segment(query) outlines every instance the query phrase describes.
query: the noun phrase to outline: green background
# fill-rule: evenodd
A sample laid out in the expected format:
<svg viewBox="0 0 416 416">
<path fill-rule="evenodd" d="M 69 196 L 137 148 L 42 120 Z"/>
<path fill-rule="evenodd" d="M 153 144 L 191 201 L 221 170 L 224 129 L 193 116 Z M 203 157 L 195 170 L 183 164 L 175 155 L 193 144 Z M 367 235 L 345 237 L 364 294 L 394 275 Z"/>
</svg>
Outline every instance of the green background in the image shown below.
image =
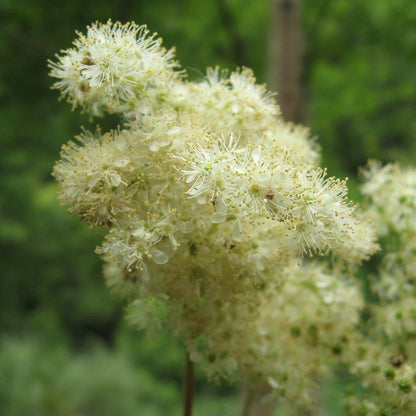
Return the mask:
<svg viewBox="0 0 416 416">
<path fill-rule="evenodd" d="M 57 187 L 50 173 L 62 145 L 80 132 L 81 125 L 94 127 L 97 122 L 105 129 L 117 126 L 117 119 L 91 121 L 64 102 L 58 102 L 58 92 L 49 89 L 53 81 L 48 76 L 47 61 L 62 49 L 70 47 L 75 33 L 94 21 L 121 20 L 145 24 L 163 38 L 165 47 L 176 47 L 178 57 L 191 79 L 201 79 L 207 66 L 219 65 L 231 69 L 241 66 L 252 67 L 260 83 L 267 82 L 268 47 L 271 21 L 271 2 L 266 0 L 176 0 L 60 1 L 0 0 L 0 252 L 0 414 L 13 416 L 180 415 L 183 350 L 166 333 L 147 337 L 124 323 L 122 303 L 105 288 L 101 273 L 101 261 L 93 252 L 102 235 L 66 213 L 56 200 Z M 302 18 L 304 65 L 302 79 L 307 107 L 307 124 L 322 147 L 323 163 L 330 175 L 349 176 L 353 197 L 358 198 L 356 172 L 370 158 L 412 164 L 415 157 L 416 117 L 416 2 L 409 0 L 304 0 Z M 217 386 L 198 374 L 195 415 L 236 415 L 240 405 L 239 384 Z M 327 391 L 329 414 L 340 414 L 336 387 Z"/>
</svg>

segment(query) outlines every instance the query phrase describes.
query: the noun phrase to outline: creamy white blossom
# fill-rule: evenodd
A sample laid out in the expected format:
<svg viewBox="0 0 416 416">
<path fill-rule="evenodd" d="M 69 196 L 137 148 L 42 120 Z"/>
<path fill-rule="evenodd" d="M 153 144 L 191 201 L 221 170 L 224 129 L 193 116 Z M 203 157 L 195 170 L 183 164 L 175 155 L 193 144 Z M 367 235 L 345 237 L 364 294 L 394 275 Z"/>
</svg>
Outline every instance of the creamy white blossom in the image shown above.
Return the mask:
<svg viewBox="0 0 416 416">
<path fill-rule="evenodd" d="M 281 396 L 284 388 L 287 393 L 287 403 L 297 402 L 297 412 L 303 412 L 313 399 L 313 379 L 324 371 L 324 356 L 347 346 L 344 336 L 357 322 L 362 301 L 358 292 L 335 271 L 333 276 L 317 263 L 301 263 L 304 256 L 333 254 L 340 264 L 356 265 L 375 251 L 374 232 L 355 206 L 348 200 L 346 182 L 329 176 L 318 166 L 319 150 L 307 129 L 284 122 L 272 96 L 264 86 L 258 85 L 251 71 L 243 69 L 228 73 L 212 68 L 201 82 L 188 82 L 173 60 L 173 51 L 166 51 L 159 40 L 143 26 L 108 22 L 89 26 L 86 35 L 79 33 L 73 48 L 62 52 L 51 66 L 51 75 L 59 80 L 54 85 L 74 106 L 79 105 L 94 114 L 120 112 L 125 123 L 119 130 L 103 134 L 84 132 L 76 141 L 65 145 L 53 172 L 60 185 L 59 200 L 72 212 L 93 226 L 103 226 L 109 231 L 98 251 L 106 261 L 105 274 L 107 283 L 130 301 L 130 319 L 141 328 L 158 327 L 167 322 L 175 334 L 182 338 L 192 361 L 203 361 L 208 374 L 229 376 L 239 367 L 254 382 L 268 382 Z M 284 374 L 295 370 L 298 374 L 287 379 Z M 162 308 L 167 311 L 161 318 L 155 311 Z M 314 360 L 307 356 L 312 348 Z"/>
<path fill-rule="evenodd" d="M 74 48 L 68 50 L 62 55 L 57 57 L 57 62 L 50 61 L 51 76 L 59 79 L 53 87 L 61 90 L 62 95 L 70 101 L 75 106 L 79 105 L 88 109 L 95 115 L 100 114 L 103 110 L 119 112 L 131 108 L 137 97 L 145 97 L 161 84 L 167 83 L 178 74 L 173 71 L 177 65 L 173 59 L 174 55 L 173 50 L 167 51 L 161 45 L 161 39 L 149 34 L 147 26 L 138 26 L 132 22 L 123 25 L 118 22 L 113 24 L 110 19 L 105 25 L 96 23 L 87 28 L 87 34 L 77 33 L 78 37 L 74 42 Z"/>
<path fill-rule="evenodd" d="M 416 309 L 415 305 L 416 259 L 416 169 L 408 167 L 402 167 L 396 164 L 383 165 L 371 161 L 363 173 L 365 181 L 362 188 L 364 194 L 367 198 L 367 207 L 374 219 L 382 248 L 382 256 L 378 259 L 377 266 L 369 280 L 369 288 L 378 301 L 367 306 L 372 325 L 366 328 L 367 337 L 361 340 L 361 350 L 351 362 L 351 370 L 362 378 L 363 391 L 362 395 L 352 395 L 347 398 L 347 415 L 356 415 L 358 411 L 371 415 L 389 415 L 412 416 L 416 410 L 416 361 L 414 355 L 416 348 Z"/>
</svg>

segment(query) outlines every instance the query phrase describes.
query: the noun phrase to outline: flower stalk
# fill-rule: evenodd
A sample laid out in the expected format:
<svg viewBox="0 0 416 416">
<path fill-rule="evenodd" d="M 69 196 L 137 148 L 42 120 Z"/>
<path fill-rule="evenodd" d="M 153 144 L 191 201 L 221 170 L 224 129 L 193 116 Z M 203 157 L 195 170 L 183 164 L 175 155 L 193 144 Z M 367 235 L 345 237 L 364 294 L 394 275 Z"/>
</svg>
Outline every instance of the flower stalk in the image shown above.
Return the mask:
<svg viewBox="0 0 416 416">
<path fill-rule="evenodd" d="M 194 363 L 190 359 L 188 354 L 186 354 L 185 364 L 184 381 L 184 388 L 183 411 L 183 416 L 192 416 L 194 389 L 195 380 Z"/>
<path fill-rule="evenodd" d="M 247 385 L 244 392 L 243 408 L 242 406 L 241 416 L 250 416 L 250 412 L 253 401 L 255 397 L 255 389 L 251 386 L 248 383 Z"/>
</svg>

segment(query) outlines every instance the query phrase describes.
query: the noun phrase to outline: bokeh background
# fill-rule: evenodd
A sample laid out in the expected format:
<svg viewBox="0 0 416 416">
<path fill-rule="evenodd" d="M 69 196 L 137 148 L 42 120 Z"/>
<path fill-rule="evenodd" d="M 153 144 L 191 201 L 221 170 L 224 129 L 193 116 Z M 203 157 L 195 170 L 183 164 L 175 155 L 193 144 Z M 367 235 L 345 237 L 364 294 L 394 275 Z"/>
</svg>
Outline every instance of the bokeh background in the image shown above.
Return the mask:
<svg viewBox="0 0 416 416">
<path fill-rule="evenodd" d="M 101 263 L 94 251 L 102 236 L 68 214 L 56 201 L 57 187 L 50 174 L 62 145 L 81 131 L 80 125 L 93 128 L 98 122 L 105 130 L 117 126 L 118 119 L 91 120 L 77 111 L 71 112 L 68 104 L 57 101 L 58 93 L 50 89 L 52 82 L 48 77 L 47 61 L 62 49 L 70 48 L 75 32 L 95 21 L 136 21 L 162 36 L 166 47 L 176 47 L 178 58 L 193 81 L 202 78 L 208 65 L 234 69 L 243 65 L 252 68 L 261 84 L 270 80 L 270 38 L 274 24 L 271 0 L 88 0 L 0 0 L 0 350 L 0 414 L 11 416 L 138 416 L 180 415 L 183 354 L 180 343 L 172 340 L 167 331 L 159 335 L 145 335 L 128 326 L 123 319 L 123 304 L 105 288 L 101 273 Z M 416 2 L 409 0 L 309 0 L 302 3 L 301 22 L 303 38 L 302 83 L 304 102 L 304 120 L 322 148 L 322 165 L 328 167 L 329 175 L 348 176 L 353 199 L 359 199 L 357 171 L 369 158 L 411 164 L 416 160 Z M 196 391 L 195 416 L 235 415 L 239 412 L 239 383 L 210 384 L 198 373 Z M 328 415 L 341 415 L 335 387 L 330 387 L 322 394 Z"/>
</svg>

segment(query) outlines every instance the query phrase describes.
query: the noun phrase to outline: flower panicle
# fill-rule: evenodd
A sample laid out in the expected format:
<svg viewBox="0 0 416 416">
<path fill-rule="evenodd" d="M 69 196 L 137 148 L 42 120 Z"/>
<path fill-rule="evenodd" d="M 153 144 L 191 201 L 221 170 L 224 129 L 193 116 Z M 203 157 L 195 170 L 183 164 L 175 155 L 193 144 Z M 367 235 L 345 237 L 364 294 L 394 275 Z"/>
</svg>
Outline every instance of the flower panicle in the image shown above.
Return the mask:
<svg viewBox="0 0 416 416">
<path fill-rule="evenodd" d="M 164 319 L 183 340 L 192 359 L 205 361 L 208 374 L 230 374 L 238 367 L 253 377 L 271 383 L 278 391 L 285 383 L 285 370 L 295 371 L 300 361 L 303 367 L 296 382 L 320 372 L 319 356 L 327 351 L 329 344 L 338 354 L 342 337 L 357 321 L 356 309 L 361 305 L 354 291 L 315 265 L 301 265 L 299 259 L 305 256 L 333 254 L 348 264 L 358 264 L 375 250 L 374 233 L 368 223 L 348 199 L 346 181 L 327 176 L 326 170 L 318 167 L 319 151 L 308 130 L 284 121 L 272 96 L 265 87 L 257 84 L 251 70 L 244 68 L 230 73 L 211 68 L 199 83 L 185 80 L 174 57 L 174 51 L 163 49 L 162 40 L 144 26 L 108 22 L 91 24 L 84 35 L 78 32 L 72 48 L 64 51 L 49 65 L 56 89 L 75 106 L 80 106 L 94 115 L 120 112 L 125 122 L 123 127 L 108 133 L 84 132 L 77 141 L 64 146 L 53 173 L 60 186 L 59 201 L 91 226 L 102 226 L 108 234 L 97 251 L 106 262 L 105 275 L 108 284 L 133 303 L 139 326 L 154 326 L 157 313 L 154 305 L 163 305 Z M 311 345 L 315 347 L 316 365 L 307 360 L 303 351 Z M 342 326 L 330 325 L 330 316 L 337 316 Z M 285 351 L 288 359 L 278 360 L 279 350 Z M 295 398 L 295 389 L 288 389 L 288 397 Z M 349 301 L 343 303 L 343 292 Z M 309 391 L 311 384 L 302 386 Z"/>
<path fill-rule="evenodd" d="M 64 51 L 56 57 L 56 61 L 49 61 L 50 76 L 58 79 L 52 87 L 61 91 L 62 98 L 66 98 L 75 107 L 80 106 L 95 115 L 101 115 L 103 111 L 114 112 L 123 112 L 128 110 L 137 97 L 144 96 L 152 89 L 182 75 L 181 71 L 176 71 L 178 64 L 174 59 L 174 49 L 167 50 L 162 47 L 162 40 L 149 32 L 145 25 L 139 26 L 134 23 L 123 24 L 109 20 L 106 24 L 95 23 L 87 28 L 87 33 L 76 32 L 78 37 L 73 43 L 74 47 Z"/>
</svg>

